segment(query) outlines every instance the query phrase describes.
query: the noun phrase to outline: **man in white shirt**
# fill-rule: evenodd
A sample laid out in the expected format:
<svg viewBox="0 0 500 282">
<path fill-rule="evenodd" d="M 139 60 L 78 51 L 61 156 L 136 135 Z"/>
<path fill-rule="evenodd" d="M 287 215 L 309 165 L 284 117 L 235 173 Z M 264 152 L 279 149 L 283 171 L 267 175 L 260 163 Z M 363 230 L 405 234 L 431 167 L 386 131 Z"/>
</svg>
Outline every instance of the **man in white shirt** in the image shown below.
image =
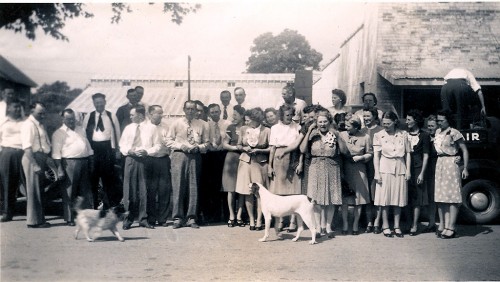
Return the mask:
<svg viewBox="0 0 500 282">
<path fill-rule="evenodd" d="M 138 105 L 130 110 L 130 116 L 132 123 L 125 127 L 119 143 L 121 153 L 126 157 L 125 162 L 123 185 L 123 200 L 125 209 L 129 211 L 129 216 L 123 221 L 123 230 L 129 229 L 133 223 L 135 218 L 138 218 L 140 226 L 154 230 L 154 226 L 149 222 L 147 210 L 153 203 L 148 202 L 148 190 L 146 170 L 146 164 L 148 155 L 153 154 L 158 151 L 161 144 L 157 133 L 156 126 L 145 120 L 145 109 L 142 105 Z"/>
<path fill-rule="evenodd" d="M 14 90 L 11 88 L 5 88 L 2 92 L 2 99 L 0 102 L 0 124 L 2 124 L 7 118 L 7 105 L 9 101 L 16 98 Z M 25 116 L 24 109 L 21 104 L 21 117 L 24 118 Z"/>
<path fill-rule="evenodd" d="M 283 101 L 278 103 L 275 107 L 277 111 L 282 105 L 286 104 L 294 108 L 295 110 L 295 114 L 292 120 L 297 123 L 300 123 L 303 115 L 303 111 L 307 104 L 305 101 L 297 98 L 294 96 L 296 95 L 294 87 L 290 85 L 288 85 L 282 88 L 282 95 Z"/>
<path fill-rule="evenodd" d="M 48 167 L 47 165 L 48 155 L 51 149 L 50 141 L 44 126 L 41 122 L 45 119 L 46 108 L 41 102 L 36 102 L 29 106 L 31 114 L 21 127 L 21 134 L 22 148 L 24 152 L 22 159 L 22 165 L 26 180 L 27 216 L 27 224 L 28 228 L 46 228 L 51 226 L 45 219 L 43 203 L 44 203 L 44 183 L 45 177 L 44 173 Z"/>
<path fill-rule="evenodd" d="M 64 216 L 64 219 L 69 226 L 75 226 L 74 219 L 73 204 L 77 196 L 81 196 L 85 199 L 83 208 L 92 208 L 92 193 L 90 180 L 89 163 L 89 157 L 93 156 L 93 151 L 87 138 L 83 127 L 76 125 L 76 121 L 75 112 L 71 109 L 65 109 L 62 114 L 63 120 L 63 125 L 52 134 L 52 157 L 56 163 L 58 179 L 65 179 L 61 184 Z"/>
<path fill-rule="evenodd" d="M 3 214 L 0 222 L 12 221 L 16 200 L 17 191 L 21 183 L 25 185 L 24 181 L 21 161 L 23 154 L 21 136 L 21 126 L 24 121 L 23 117 L 21 115 L 21 110 L 22 106 L 19 100 L 15 99 L 11 99 L 7 107 L 7 117 L 0 126 L 0 146 L 2 147 L 2 151 L 0 151 L 0 178 L 2 189 Z"/>
<path fill-rule="evenodd" d="M 154 226 L 157 221 L 160 226 L 167 227 L 167 220 L 169 216 L 170 206 L 170 199 L 172 191 L 171 176 L 171 164 L 169 155 L 170 151 L 166 144 L 165 138 L 168 132 L 168 127 L 162 120 L 164 115 L 162 107 L 158 105 L 154 105 L 149 107 L 148 111 L 150 118 L 147 123 L 151 125 L 152 129 L 155 128 L 158 139 L 155 139 L 154 144 L 150 144 L 157 150 L 151 150 L 148 154 L 148 159 L 146 163 L 146 169 L 148 193 L 147 211 L 149 224 Z"/>
<path fill-rule="evenodd" d="M 484 101 L 484 97 L 480 86 L 471 72 L 463 68 L 454 68 L 444 77 L 445 83 L 441 90 L 441 101 L 442 109 L 451 111 L 455 120 L 455 128 L 460 129 L 470 128 L 471 124 L 479 120 L 479 112 L 474 107 L 477 103 L 477 99 L 479 100 L 481 108 L 480 113 L 486 116 L 486 111 Z"/>
<path fill-rule="evenodd" d="M 92 96 L 93 103 L 96 110 L 86 115 L 82 124 L 83 128 L 85 128 L 87 137 L 94 152 L 94 163 L 92 166 L 94 169 L 91 178 L 93 197 L 93 205 L 96 210 L 99 205 L 98 195 L 99 180 L 102 181 L 103 190 L 102 201 L 105 209 L 119 204 L 122 197 L 122 188 L 115 173 L 115 161 L 121 157 L 118 147 L 118 143 L 120 139 L 120 130 L 118 121 L 115 115 L 105 109 L 106 101 L 105 95 L 101 93 L 97 93 Z"/>
<path fill-rule="evenodd" d="M 225 90 L 220 93 L 221 108 L 222 116 L 222 120 L 232 121 L 232 117 L 234 109 L 234 105 L 231 104 L 231 92 L 227 90 Z"/>
</svg>

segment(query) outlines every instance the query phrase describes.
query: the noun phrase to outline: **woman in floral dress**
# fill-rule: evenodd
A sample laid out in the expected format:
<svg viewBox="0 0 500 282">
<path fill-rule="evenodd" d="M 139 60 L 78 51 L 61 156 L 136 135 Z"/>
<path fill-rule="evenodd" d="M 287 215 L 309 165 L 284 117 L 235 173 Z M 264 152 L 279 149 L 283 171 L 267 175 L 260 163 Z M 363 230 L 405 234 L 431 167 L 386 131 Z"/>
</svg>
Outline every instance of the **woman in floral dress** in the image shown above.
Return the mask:
<svg viewBox="0 0 500 282">
<path fill-rule="evenodd" d="M 345 145 L 340 140 L 338 132 L 331 127 L 333 120 L 329 112 L 320 112 L 317 116 L 316 125 L 310 126 L 304 139 L 308 142 L 302 142 L 300 149 L 302 153 L 309 153 L 311 158 L 311 162 L 308 169 L 309 176 L 307 186 L 307 195 L 315 204 L 319 205 L 321 211 L 315 210 L 316 223 L 320 223 L 321 231 L 327 233 L 329 237 L 335 237 L 331 226 L 336 206 L 342 205 L 341 178 L 341 163 L 340 152 L 345 150 Z M 321 220 L 321 213 L 325 213 L 326 222 Z"/>
<path fill-rule="evenodd" d="M 439 127 L 436 132 L 434 141 L 434 145 L 438 155 L 438 159 L 436 164 L 435 181 L 435 201 L 438 206 L 438 212 L 440 220 L 438 230 L 442 230 L 440 237 L 444 239 L 448 239 L 456 237 L 456 222 L 460 204 L 462 203 L 461 188 L 461 180 L 468 178 L 468 151 L 464 141 L 463 135 L 457 130 L 450 126 L 452 115 L 450 111 L 440 111 L 437 115 L 437 123 Z M 461 172 L 459 164 L 461 159 L 458 151 L 462 151 L 463 159 L 463 169 Z"/>
</svg>

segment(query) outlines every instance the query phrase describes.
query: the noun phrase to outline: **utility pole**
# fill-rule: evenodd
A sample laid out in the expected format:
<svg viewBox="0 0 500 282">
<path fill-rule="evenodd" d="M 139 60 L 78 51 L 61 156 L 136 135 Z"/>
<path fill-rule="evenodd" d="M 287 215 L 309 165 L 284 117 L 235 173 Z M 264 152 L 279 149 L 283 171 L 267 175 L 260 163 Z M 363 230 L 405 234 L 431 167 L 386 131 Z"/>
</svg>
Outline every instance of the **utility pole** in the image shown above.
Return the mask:
<svg viewBox="0 0 500 282">
<path fill-rule="evenodd" d="M 190 66 L 191 58 L 188 54 L 188 100 L 191 100 L 191 89 L 190 72 Z"/>
</svg>

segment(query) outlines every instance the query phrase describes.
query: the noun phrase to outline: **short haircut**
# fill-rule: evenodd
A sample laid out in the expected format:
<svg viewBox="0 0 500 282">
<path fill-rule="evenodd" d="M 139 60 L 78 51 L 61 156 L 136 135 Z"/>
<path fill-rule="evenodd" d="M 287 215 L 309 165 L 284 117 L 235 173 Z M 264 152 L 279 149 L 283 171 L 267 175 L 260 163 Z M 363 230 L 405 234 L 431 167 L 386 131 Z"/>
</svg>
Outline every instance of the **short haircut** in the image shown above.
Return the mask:
<svg viewBox="0 0 500 282">
<path fill-rule="evenodd" d="M 229 94 L 230 98 L 231 96 L 231 92 L 227 90 L 225 90 L 221 92 L 220 95 L 221 97 L 222 95 L 223 94 Z"/>
<path fill-rule="evenodd" d="M 346 95 L 344 91 L 339 89 L 334 89 L 333 91 L 332 89 L 332 94 L 333 94 L 337 95 L 340 99 L 342 106 L 344 106 L 345 105 L 347 101 L 346 100 Z"/>
<path fill-rule="evenodd" d="M 318 117 L 321 116 L 322 116 L 326 117 L 330 124 L 331 123 L 333 122 L 333 118 L 330 112 L 328 110 L 326 111 L 318 111 Z"/>
<path fill-rule="evenodd" d="M 364 106 L 363 111 L 367 111 L 371 113 L 373 117 L 374 121 L 379 121 L 378 109 L 375 107 L 365 107 Z"/>
<path fill-rule="evenodd" d="M 143 90 L 145 89 L 141 86 L 137 86 L 133 89 L 136 90 L 140 89 Z"/>
<path fill-rule="evenodd" d="M 291 92 L 293 95 L 294 98 L 296 94 L 295 89 L 293 85 L 288 84 L 288 85 L 285 86 L 281 89 L 288 91 L 286 92 Z"/>
<path fill-rule="evenodd" d="M 154 112 L 154 111 L 158 109 L 162 109 L 163 108 L 159 105 L 151 105 L 150 107 L 149 105 L 148 112 L 150 114 Z"/>
<path fill-rule="evenodd" d="M 418 127 L 421 128 L 424 126 L 424 120 L 423 116 L 422 111 L 421 111 L 417 109 L 412 109 L 408 111 L 407 116 L 411 116 L 415 121 L 416 122 Z"/>
<path fill-rule="evenodd" d="M 264 111 L 265 114 L 269 113 L 267 112 L 272 112 L 276 115 L 278 115 L 278 110 L 274 109 L 276 108 L 268 107 L 270 108 L 266 108 Z"/>
<path fill-rule="evenodd" d="M 236 87 L 234 90 L 235 93 L 236 91 L 241 89 L 241 91 L 242 89 L 245 94 L 247 93 L 245 91 L 244 88 L 240 87 Z"/>
<path fill-rule="evenodd" d="M 146 111 L 144 106 L 142 105 L 137 105 L 135 106 L 131 109 L 135 109 L 136 113 L 137 113 L 141 114 L 145 116 Z"/>
<path fill-rule="evenodd" d="M 208 108 L 209 111 L 212 107 L 213 108 L 218 107 L 220 110 L 220 106 L 218 104 L 214 103 L 210 104 L 209 104 L 207 108 Z"/>
<path fill-rule="evenodd" d="M 75 114 L 75 113 L 71 108 L 67 108 L 65 109 L 61 112 L 61 116 L 65 117 L 64 116 L 64 114 Z"/>
<path fill-rule="evenodd" d="M 304 114 L 308 114 L 314 112 L 316 107 L 316 105 L 306 105 L 308 106 L 304 107 L 303 112 Z"/>
<path fill-rule="evenodd" d="M 205 107 L 204 103 L 199 100 L 194 100 L 193 102 L 197 105 L 199 105 L 203 107 L 204 108 Z"/>
<path fill-rule="evenodd" d="M 428 116 L 427 121 L 436 121 L 437 119 L 436 115 L 432 114 Z"/>
<path fill-rule="evenodd" d="M 183 108 L 186 108 L 186 105 L 189 104 L 194 104 L 196 107 L 196 102 L 192 100 L 188 100 L 184 102 Z"/>
<path fill-rule="evenodd" d="M 282 122 L 283 120 L 285 111 L 286 112 L 291 111 L 293 117 L 295 114 L 295 108 L 289 105 L 285 104 L 284 104 L 279 107 L 279 117 Z"/>
<path fill-rule="evenodd" d="M 134 88 L 131 88 L 127 90 L 127 95 L 132 93 L 136 91 Z"/>
<path fill-rule="evenodd" d="M 363 102 L 366 96 L 370 96 L 371 95 L 374 99 L 374 105 L 377 105 L 378 101 L 376 95 L 373 93 L 369 92 L 362 95 L 362 100 Z"/>
<path fill-rule="evenodd" d="M 92 95 L 92 99 L 94 100 L 99 98 L 106 99 L 106 96 L 104 94 L 100 93 L 96 93 Z"/>
<path fill-rule="evenodd" d="M 395 124 L 396 128 L 397 127 L 399 123 L 399 119 L 397 115 L 397 114 L 392 111 L 387 111 L 386 113 L 385 111 L 382 117 L 382 118 L 386 118 L 392 120 Z"/>
<path fill-rule="evenodd" d="M 350 123 L 352 126 L 358 130 L 360 130 L 362 125 L 360 120 L 358 116 L 356 115 L 349 115 L 351 116 L 346 116 L 346 117 L 345 121 Z"/>
</svg>

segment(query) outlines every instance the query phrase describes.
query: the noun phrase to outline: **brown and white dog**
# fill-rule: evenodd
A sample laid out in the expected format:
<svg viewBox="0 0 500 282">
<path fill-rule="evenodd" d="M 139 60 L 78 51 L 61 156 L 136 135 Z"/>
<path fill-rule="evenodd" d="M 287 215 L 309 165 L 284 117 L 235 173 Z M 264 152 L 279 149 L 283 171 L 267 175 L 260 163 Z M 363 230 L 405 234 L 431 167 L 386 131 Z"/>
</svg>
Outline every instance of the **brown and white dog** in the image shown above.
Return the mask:
<svg viewBox="0 0 500 282">
<path fill-rule="evenodd" d="M 86 237 L 87 241 L 92 242 L 100 236 L 103 230 L 110 230 L 119 240 L 123 242 L 124 238 L 120 236 L 116 227 L 117 223 L 123 220 L 128 214 L 124 209 L 122 205 L 105 210 L 81 209 L 83 201 L 83 197 L 78 197 L 75 204 L 74 209 L 77 213 L 76 222 L 77 229 L 75 231 L 75 238 L 76 240 L 81 229 Z M 90 229 L 94 231 L 94 236 L 90 238 L 89 233 Z"/>
<path fill-rule="evenodd" d="M 297 241 L 304 229 L 302 222 L 304 222 L 310 230 L 312 235 L 312 240 L 308 243 L 312 244 L 316 244 L 316 224 L 314 214 L 314 204 L 309 201 L 306 195 L 298 195 L 282 196 L 276 195 L 267 190 L 264 186 L 258 183 L 251 183 L 249 186 L 251 190 L 251 193 L 261 198 L 262 211 L 265 219 L 265 235 L 258 241 L 265 242 L 269 236 L 270 225 L 272 216 L 277 217 L 282 217 L 297 213 L 297 223 L 298 227 L 296 236 L 291 241 Z M 282 239 L 276 224 L 275 225 L 275 231 L 279 239 Z"/>
</svg>

